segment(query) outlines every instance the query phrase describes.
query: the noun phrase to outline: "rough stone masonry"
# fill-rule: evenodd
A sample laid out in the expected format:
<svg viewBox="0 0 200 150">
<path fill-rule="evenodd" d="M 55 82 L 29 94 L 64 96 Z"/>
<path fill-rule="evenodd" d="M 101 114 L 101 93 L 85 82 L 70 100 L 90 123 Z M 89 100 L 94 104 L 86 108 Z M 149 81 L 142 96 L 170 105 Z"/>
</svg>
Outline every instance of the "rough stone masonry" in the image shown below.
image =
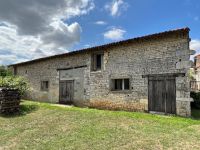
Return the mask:
<svg viewBox="0 0 200 150">
<path fill-rule="evenodd" d="M 188 75 L 188 71 L 191 66 L 190 56 L 194 52 L 188 48 L 190 40 L 188 28 L 179 29 L 155 34 L 113 43 L 81 50 L 34 60 L 12 65 L 10 66 L 15 74 L 23 76 L 30 82 L 30 90 L 27 94 L 27 99 L 42 101 L 53 103 L 59 103 L 62 94 L 70 88 L 73 88 L 73 94 L 65 96 L 70 97 L 74 105 L 82 107 L 91 107 L 103 109 L 137 111 L 149 111 L 148 102 L 148 77 L 144 77 L 145 75 L 164 74 L 176 74 L 176 97 L 176 114 L 182 116 L 191 116 L 190 102 L 193 100 L 190 97 L 190 81 Z M 73 81 L 73 86 L 60 87 L 61 81 Z M 46 90 L 41 90 L 41 85 L 45 80 Z"/>
</svg>

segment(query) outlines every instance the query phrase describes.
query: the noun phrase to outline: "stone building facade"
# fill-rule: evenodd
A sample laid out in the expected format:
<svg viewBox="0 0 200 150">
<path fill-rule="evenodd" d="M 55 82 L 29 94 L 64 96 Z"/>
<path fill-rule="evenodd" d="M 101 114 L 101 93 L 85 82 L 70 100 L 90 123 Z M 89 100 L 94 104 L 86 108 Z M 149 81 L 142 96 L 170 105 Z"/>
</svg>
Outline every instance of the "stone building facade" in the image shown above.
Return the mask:
<svg viewBox="0 0 200 150">
<path fill-rule="evenodd" d="M 47 57 L 12 65 L 10 66 L 15 74 L 23 76 L 30 82 L 30 90 L 27 94 L 28 99 L 53 103 L 65 102 L 65 97 L 75 105 L 82 107 L 90 107 L 104 109 L 136 111 L 150 111 L 151 107 L 149 105 L 149 76 L 173 76 L 175 83 L 175 103 L 170 105 L 176 109 L 175 114 L 183 116 L 191 116 L 190 102 L 193 100 L 190 97 L 190 82 L 188 76 L 188 71 L 191 66 L 190 57 L 191 51 L 189 48 L 189 43 L 190 41 L 188 28 L 184 28 L 136 38 L 85 49 L 64 54 Z M 157 99 L 153 99 L 156 104 Z M 155 107 L 159 107 L 158 102 Z M 155 83 L 159 85 L 160 81 Z M 165 103 L 169 103 L 167 100 Z"/>
<path fill-rule="evenodd" d="M 200 91 L 200 55 L 196 55 L 194 58 L 194 68 L 193 66 L 194 78 L 193 76 L 194 80 L 192 81 L 191 82 L 192 86 L 191 84 L 193 90 L 196 91 Z"/>
</svg>

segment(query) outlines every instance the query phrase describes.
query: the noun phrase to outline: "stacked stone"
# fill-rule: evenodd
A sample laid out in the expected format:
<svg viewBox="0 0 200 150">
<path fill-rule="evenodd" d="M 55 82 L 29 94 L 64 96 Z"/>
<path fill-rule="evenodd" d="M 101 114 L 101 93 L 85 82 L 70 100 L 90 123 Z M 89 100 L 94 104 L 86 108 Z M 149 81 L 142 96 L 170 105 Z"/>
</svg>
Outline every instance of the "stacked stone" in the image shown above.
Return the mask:
<svg viewBox="0 0 200 150">
<path fill-rule="evenodd" d="M 14 113 L 18 111 L 19 109 L 20 99 L 20 95 L 18 90 L 14 89 L 4 88 L 0 88 L 0 113 L 7 114 Z"/>
</svg>

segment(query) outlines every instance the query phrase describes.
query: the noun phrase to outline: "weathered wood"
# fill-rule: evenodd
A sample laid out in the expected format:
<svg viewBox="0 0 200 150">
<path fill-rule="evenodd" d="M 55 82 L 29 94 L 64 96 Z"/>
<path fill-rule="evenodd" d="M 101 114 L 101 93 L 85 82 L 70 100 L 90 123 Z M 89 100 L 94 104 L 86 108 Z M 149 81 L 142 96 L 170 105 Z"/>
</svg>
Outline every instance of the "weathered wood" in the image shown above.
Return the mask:
<svg viewBox="0 0 200 150">
<path fill-rule="evenodd" d="M 149 106 L 148 104 L 149 111 L 162 112 L 171 114 L 175 114 L 176 112 L 176 90 L 175 77 L 173 76 L 152 76 L 148 78 L 148 100 Z"/>
<path fill-rule="evenodd" d="M 66 70 L 76 69 L 83 68 L 87 67 L 87 65 L 81 65 L 83 66 L 78 66 L 66 68 L 58 68 L 57 71 Z"/>
<path fill-rule="evenodd" d="M 67 104 L 71 104 L 73 103 L 74 93 L 74 81 L 70 81 L 72 80 L 68 81 L 60 81 L 60 91 L 59 98 L 60 96 L 59 101 L 59 103 Z"/>
<path fill-rule="evenodd" d="M 166 73 L 164 74 L 150 74 L 142 75 L 142 78 L 157 77 L 164 77 L 168 76 L 169 77 L 184 77 L 185 75 L 185 73 Z"/>
<path fill-rule="evenodd" d="M 175 79 L 173 79 L 167 78 L 165 84 L 166 82 L 166 112 L 169 113 L 175 114 L 176 112 L 176 90 Z"/>
</svg>

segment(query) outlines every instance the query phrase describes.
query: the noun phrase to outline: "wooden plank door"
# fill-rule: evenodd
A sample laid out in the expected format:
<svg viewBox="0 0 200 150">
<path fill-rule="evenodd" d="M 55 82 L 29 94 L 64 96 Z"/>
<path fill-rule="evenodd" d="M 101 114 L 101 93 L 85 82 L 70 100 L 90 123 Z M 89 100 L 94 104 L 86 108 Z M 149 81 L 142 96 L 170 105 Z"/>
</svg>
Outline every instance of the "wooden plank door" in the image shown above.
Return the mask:
<svg viewBox="0 0 200 150">
<path fill-rule="evenodd" d="M 149 77 L 149 88 L 148 86 L 149 92 L 149 109 L 150 111 L 161 112 L 165 112 L 165 85 L 163 81 L 164 81 L 162 77 Z"/>
<path fill-rule="evenodd" d="M 59 92 L 60 90 L 59 98 L 60 96 L 59 100 L 59 103 L 66 104 L 71 104 L 73 103 L 74 91 L 74 82 L 70 80 L 71 81 L 60 81 L 60 87 Z"/>
<path fill-rule="evenodd" d="M 175 78 L 171 77 L 167 77 L 169 78 L 166 78 L 166 113 L 175 114 L 176 114 L 176 85 Z"/>
<path fill-rule="evenodd" d="M 162 76 L 154 76 L 148 78 L 148 107 L 149 111 L 158 112 L 162 112 L 166 113 L 175 114 L 176 112 L 176 90 L 175 79 L 174 77 Z"/>
</svg>

